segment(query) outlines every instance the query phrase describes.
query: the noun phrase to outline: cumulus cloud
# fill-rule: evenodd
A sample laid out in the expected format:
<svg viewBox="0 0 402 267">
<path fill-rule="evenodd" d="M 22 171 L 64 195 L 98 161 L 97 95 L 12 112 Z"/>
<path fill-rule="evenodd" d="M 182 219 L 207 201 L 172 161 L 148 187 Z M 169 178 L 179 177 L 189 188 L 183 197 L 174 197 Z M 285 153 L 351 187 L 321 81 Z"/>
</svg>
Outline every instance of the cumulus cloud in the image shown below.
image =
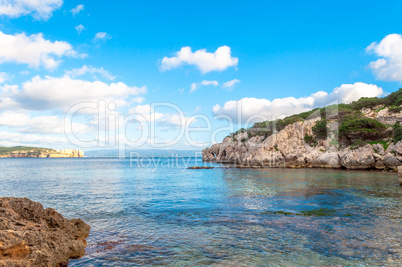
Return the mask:
<svg viewBox="0 0 402 267">
<path fill-rule="evenodd" d="M 105 40 L 111 39 L 111 36 L 105 32 L 99 32 L 97 34 L 96 32 L 94 39 L 92 40 L 96 41 Z"/>
<path fill-rule="evenodd" d="M 80 4 L 78 5 L 74 8 L 69 11 L 72 13 L 73 17 L 74 16 L 81 12 L 83 9 L 84 11 L 84 5 Z"/>
<path fill-rule="evenodd" d="M 196 122 L 196 119 L 193 117 L 187 117 L 181 114 L 174 114 L 166 113 L 168 114 L 164 114 L 164 115 L 159 124 L 159 125 L 164 126 L 176 128 L 187 126 L 191 124 L 192 123 Z"/>
<path fill-rule="evenodd" d="M 107 79 L 112 81 L 116 79 L 116 76 L 111 75 L 110 72 L 107 71 L 102 68 L 104 67 L 98 68 L 96 68 L 92 66 L 83 65 L 82 67 L 77 69 L 73 69 L 69 71 L 66 71 L 66 75 L 73 77 L 76 77 L 88 74 L 99 74 L 103 77 Z"/>
<path fill-rule="evenodd" d="M 8 74 L 3 72 L 0 72 L 0 84 L 5 82 L 8 78 Z"/>
<path fill-rule="evenodd" d="M 191 86 L 189 93 L 192 93 L 198 89 L 203 86 L 211 86 L 209 85 L 217 86 L 219 85 L 218 81 L 212 81 L 204 80 L 200 83 L 192 83 Z"/>
<path fill-rule="evenodd" d="M 45 147 L 50 145 L 48 144 L 63 144 L 67 143 L 67 141 L 65 137 L 52 136 L 47 135 L 31 134 L 27 134 L 11 132 L 7 132 L 3 131 L 4 132 L 0 132 L 0 145 L 4 146 L 8 146 L 21 145 L 21 143 L 26 144 L 24 145 L 39 146 L 37 145 L 43 146 Z"/>
<path fill-rule="evenodd" d="M 222 87 L 228 90 L 233 90 L 233 86 L 234 88 L 235 84 L 240 83 L 240 80 L 236 79 L 234 79 L 229 81 L 228 81 L 224 83 L 223 83 Z"/>
<path fill-rule="evenodd" d="M 172 128 L 176 128 L 180 127 L 185 126 L 196 121 L 195 117 L 187 117 L 183 114 L 177 113 L 164 113 L 158 112 L 148 104 L 146 105 L 140 105 L 133 107 L 129 109 L 129 114 L 138 114 L 136 119 L 141 122 L 156 122 L 159 126 Z"/>
<path fill-rule="evenodd" d="M 137 120 L 143 122 L 149 122 L 159 120 L 163 117 L 163 114 L 155 111 L 156 110 L 153 110 L 149 104 L 145 105 L 139 105 L 135 107 L 130 108 L 129 110 L 129 114 L 138 114 L 136 117 Z"/>
<path fill-rule="evenodd" d="M 78 34 L 79 34 L 84 30 L 85 30 L 84 26 L 81 24 L 75 27 L 75 28 Z"/>
<path fill-rule="evenodd" d="M 287 116 L 310 110 L 317 107 L 321 107 L 333 103 L 349 103 L 363 97 L 375 97 L 383 94 L 383 90 L 375 85 L 362 83 L 359 82 L 354 84 L 344 84 L 336 88 L 329 94 L 327 92 L 321 91 L 315 93 L 307 97 L 295 98 L 294 97 L 280 98 L 272 100 L 252 98 L 244 98 L 237 101 L 234 100 L 226 102 L 223 106 L 217 104 L 213 108 L 214 115 L 226 115 L 233 119 L 233 121 L 242 123 L 269 120 L 274 120 L 284 116 Z"/>
<path fill-rule="evenodd" d="M 0 0 L 0 15 L 9 16 L 14 18 L 30 14 L 32 15 L 34 19 L 41 20 L 46 20 L 50 18 L 55 10 L 61 7 L 63 3 L 63 0 Z"/>
<path fill-rule="evenodd" d="M 41 116 L 30 118 L 28 122 L 23 127 L 19 129 L 19 132 L 26 133 L 34 133 L 57 134 L 65 134 L 65 129 L 64 118 L 60 118 L 54 115 L 52 116 Z M 84 124 L 78 123 L 72 123 L 72 128 L 75 134 L 83 134 L 93 129 L 89 126 Z"/>
<path fill-rule="evenodd" d="M 26 133 L 39 133 L 56 134 L 60 134 L 65 133 L 64 123 L 64 119 L 60 118 L 55 115 L 50 116 L 46 116 L 30 117 L 29 113 L 9 111 L 4 112 L 0 113 L 0 126 L 17 127 L 19 132 Z M 73 129 L 76 134 L 81 134 L 86 132 L 92 129 L 88 126 L 80 123 L 73 123 Z"/>
<path fill-rule="evenodd" d="M 213 71 L 221 71 L 225 70 L 230 67 L 235 67 L 238 63 L 238 58 L 231 56 L 231 48 L 227 46 L 220 46 L 214 53 L 208 52 L 204 49 L 197 50 L 193 53 L 190 47 L 184 47 L 179 51 L 175 53 L 175 56 L 171 57 L 163 57 L 160 68 L 164 71 L 176 68 L 186 64 L 195 66 L 204 74 Z"/>
<path fill-rule="evenodd" d="M 28 36 L 25 33 L 13 35 L 7 35 L 0 31 L 0 63 L 11 62 L 27 64 L 31 67 L 36 67 L 43 66 L 47 69 L 55 69 L 61 62 L 60 58 L 64 56 L 80 57 L 84 57 L 85 55 L 80 54 L 73 50 L 72 46 L 68 43 L 63 41 L 58 41 L 52 42 L 43 38 L 41 33 Z"/>
<path fill-rule="evenodd" d="M 398 34 L 389 34 L 379 43 L 374 42 L 366 48 L 366 52 L 373 53 L 381 58 L 370 63 L 369 66 L 375 75 L 377 79 L 388 81 L 397 81 L 402 82 L 402 35 Z"/>
<path fill-rule="evenodd" d="M 13 97 L 17 94 L 18 90 L 18 86 L 16 85 L 5 85 L 0 87 L 0 110 L 11 109 L 18 108 L 18 104 Z"/>
<path fill-rule="evenodd" d="M 26 113 L 10 111 L 7 111 L 0 113 L 0 126 L 9 126 L 13 127 L 24 126 L 29 121 L 29 117 Z"/>
<path fill-rule="evenodd" d="M 47 76 L 43 78 L 36 76 L 30 80 L 23 83 L 22 88 L 14 87 L 4 87 L 0 94 L 0 107 L 9 107 L 16 106 L 20 108 L 35 110 L 60 109 L 65 111 L 73 105 L 85 101 L 92 101 L 96 102 L 100 100 L 106 100 L 114 103 L 119 106 L 142 102 L 143 98 L 139 96 L 147 91 L 145 87 L 131 87 L 121 82 L 108 84 L 103 82 L 97 81 L 92 82 L 73 78 L 66 76 L 58 78 Z"/>
</svg>

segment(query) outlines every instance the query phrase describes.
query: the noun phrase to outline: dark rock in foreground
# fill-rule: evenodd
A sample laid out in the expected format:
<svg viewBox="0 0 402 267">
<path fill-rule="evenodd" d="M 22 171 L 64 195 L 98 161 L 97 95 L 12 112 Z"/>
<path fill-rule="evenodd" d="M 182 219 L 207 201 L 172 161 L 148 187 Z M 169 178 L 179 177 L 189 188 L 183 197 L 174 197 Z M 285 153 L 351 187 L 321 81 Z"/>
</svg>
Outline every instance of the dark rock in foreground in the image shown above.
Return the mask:
<svg viewBox="0 0 402 267">
<path fill-rule="evenodd" d="M 89 234 L 90 226 L 85 223 L 80 219 L 67 220 L 55 210 L 51 208 L 44 209 L 40 203 L 32 201 L 26 198 L 0 197 L 0 266 L 66 266 L 68 263 L 68 259 L 76 259 L 81 257 L 85 254 L 86 240 Z"/>
</svg>

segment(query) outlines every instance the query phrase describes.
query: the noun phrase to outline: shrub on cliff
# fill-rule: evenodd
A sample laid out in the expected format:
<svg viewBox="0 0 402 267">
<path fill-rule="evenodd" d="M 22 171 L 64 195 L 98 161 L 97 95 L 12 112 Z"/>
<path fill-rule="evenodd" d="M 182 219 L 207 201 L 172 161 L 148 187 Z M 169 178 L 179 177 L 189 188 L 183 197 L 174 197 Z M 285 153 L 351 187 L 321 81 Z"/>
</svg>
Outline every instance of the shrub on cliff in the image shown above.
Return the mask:
<svg viewBox="0 0 402 267">
<path fill-rule="evenodd" d="M 307 134 L 304 137 L 304 142 L 313 147 L 317 145 L 318 143 L 313 137 Z"/>
<path fill-rule="evenodd" d="M 315 125 L 312 129 L 313 132 L 315 137 L 318 139 L 326 139 L 327 137 L 327 132 L 328 130 L 327 125 L 327 121 L 326 119 L 322 119 L 318 121 L 317 121 Z"/>
<path fill-rule="evenodd" d="M 351 139 L 370 140 L 375 140 L 389 136 L 389 132 L 387 126 L 375 120 L 370 118 L 366 118 L 351 116 L 346 116 L 342 121 L 341 125 L 339 128 L 340 135 Z"/>
<path fill-rule="evenodd" d="M 288 125 L 301 121 L 304 121 L 304 119 L 298 115 L 294 115 L 287 117 L 283 119 L 280 119 L 276 121 L 276 127 L 277 131 L 281 131 L 283 129 Z"/>
<path fill-rule="evenodd" d="M 398 123 L 396 123 L 393 127 L 394 132 L 393 133 L 393 139 L 394 143 L 396 143 L 402 140 L 402 126 Z"/>
<path fill-rule="evenodd" d="M 353 109 L 356 110 L 360 110 L 363 108 L 372 108 L 374 107 L 382 104 L 383 101 L 384 100 L 377 97 L 363 97 L 356 101 L 354 101 L 350 104 Z"/>
</svg>

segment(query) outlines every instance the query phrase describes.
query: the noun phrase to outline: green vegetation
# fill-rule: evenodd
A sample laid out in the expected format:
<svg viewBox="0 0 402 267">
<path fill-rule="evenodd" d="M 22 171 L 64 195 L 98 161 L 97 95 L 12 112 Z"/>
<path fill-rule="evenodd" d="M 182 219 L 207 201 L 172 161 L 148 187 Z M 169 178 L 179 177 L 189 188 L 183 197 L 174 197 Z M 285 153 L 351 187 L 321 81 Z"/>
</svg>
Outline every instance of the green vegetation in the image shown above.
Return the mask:
<svg viewBox="0 0 402 267">
<path fill-rule="evenodd" d="M 386 137 L 390 137 L 386 135 L 388 135 L 388 126 L 381 123 L 376 120 L 359 116 L 356 114 L 355 116 L 349 115 L 345 116 L 342 120 L 341 126 L 339 128 L 339 132 L 341 136 L 350 138 L 350 139 L 373 140 L 377 140 Z"/>
<path fill-rule="evenodd" d="M 249 139 L 246 138 L 243 138 L 242 137 L 241 142 L 245 142 Z"/>
<path fill-rule="evenodd" d="M 303 121 L 306 119 L 304 119 L 298 115 L 294 115 L 287 117 L 283 119 L 280 119 L 276 121 L 276 129 L 279 131 L 285 128 L 286 126 L 297 122 Z"/>
<path fill-rule="evenodd" d="M 358 100 L 353 102 L 350 104 L 353 109 L 356 110 L 360 110 L 363 108 L 373 108 L 376 106 L 383 104 L 381 99 L 376 97 L 363 97 Z"/>
<path fill-rule="evenodd" d="M 402 126 L 398 123 L 396 123 L 393 127 L 394 131 L 393 135 L 393 139 L 394 143 L 398 143 L 397 142 L 402 140 Z"/>
<path fill-rule="evenodd" d="M 54 151 L 55 150 L 46 148 L 30 147 L 20 146 L 8 147 L 4 147 L 0 146 L 0 155 L 5 155 L 11 152 L 15 152 L 25 151 L 30 152 L 28 151 L 33 151 L 33 153 L 38 153 L 50 151 Z"/>
<path fill-rule="evenodd" d="M 377 144 L 379 144 L 383 146 L 384 150 L 388 150 L 387 149 L 390 143 L 389 141 L 385 141 L 379 140 L 381 141 L 377 141 L 367 142 L 372 145 Z M 401 137 L 402 139 L 402 136 Z M 376 152 L 377 154 L 377 151 Z"/>
<path fill-rule="evenodd" d="M 313 147 L 317 145 L 318 143 L 313 137 L 307 134 L 304 137 L 304 142 Z"/>
<path fill-rule="evenodd" d="M 399 90 L 383 98 L 373 97 L 364 97 L 349 104 L 336 104 L 328 106 L 324 108 L 316 108 L 312 110 L 273 121 L 266 121 L 255 123 L 251 128 L 238 130 L 234 135 L 247 132 L 247 140 L 255 136 L 261 136 L 266 138 L 292 124 L 309 119 L 318 118 L 322 118 L 313 126 L 313 136 L 305 135 L 304 140 L 307 144 L 313 146 L 317 144 L 317 140 L 322 140 L 328 138 L 328 124 L 333 121 L 338 121 L 339 125 L 339 133 L 340 143 L 331 141 L 331 143 L 337 146 L 344 145 L 351 145 L 355 147 L 361 146 L 364 142 L 384 142 L 384 148 L 389 145 L 386 140 L 392 138 L 394 142 L 402 141 L 402 126 L 395 124 L 393 128 L 378 121 L 364 116 L 361 111 L 362 108 L 368 108 L 375 109 L 377 112 L 389 107 L 390 112 L 398 112 L 402 110 L 402 89 Z"/>
<path fill-rule="evenodd" d="M 328 128 L 327 125 L 327 121 L 326 119 L 322 119 L 318 121 L 317 121 L 315 125 L 312 129 L 315 137 L 318 139 L 326 139 L 327 137 Z"/>
<path fill-rule="evenodd" d="M 354 139 L 353 141 L 352 139 L 351 147 L 349 147 L 353 150 L 364 146 L 368 144 L 367 141 L 359 139 Z"/>
</svg>

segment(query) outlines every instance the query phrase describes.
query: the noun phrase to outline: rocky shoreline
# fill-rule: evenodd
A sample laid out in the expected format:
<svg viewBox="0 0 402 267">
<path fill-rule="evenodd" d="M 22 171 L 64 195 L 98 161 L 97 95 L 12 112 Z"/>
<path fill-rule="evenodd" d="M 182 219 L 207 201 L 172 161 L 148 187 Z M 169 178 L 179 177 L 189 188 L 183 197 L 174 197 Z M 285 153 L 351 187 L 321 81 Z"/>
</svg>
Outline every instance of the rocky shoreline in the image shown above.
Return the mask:
<svg viewBox="0 0 402 267">
<path fill-rule="evenodd" d="M 306 142 L 306 136 L 314 136 L 313 128 L 321 118 L 312 118 L 290 124 L 269 136 L 251 135 L 249 131 L 240 131 L 227 137 L 219 144 L 215 144 L 202 151 L 203 161 L 209 162 L 226 163 L 248 166 L 299 168 L 330 168 L 337 169 L 378 170 L 397 171 L 397 167 L 402 165 L 402 141 L 394 142 L 385 138 L 375 142 L 362 142 L 358 145 L 353 145 L 349 142 L 343 142 L 334 134 L 329 134 L 326 139 L 320 140 L 313 145 Z M 372 109 L 363 109 L 362 113 L 366 117 L 390 125 L 402 122 L 402 112 L 394 113 L 387 108 L 380 109 L 376 107 Z M 336 117 L 332 119 L 328 115 L 328 129 L 335 133 L 339 123 Z M 359 141 L 359 131 L 357 130 L 354 138 Z"/>
<path fill-rule="evenodd" d="M 59 213 L 55 210 L 51 208 L 44 209 L 40 203 L 32 201 L 26 198 L 0 197 L 0 267 L 23 266 L 68 266 L 68 259 L 76 259 L 81 257 L 85 254 L 86 240 L 90 231 L 90 226 L 80 219 L 67 220 Z"/>
<path fill-rule="evenodd" d="M 57 150 L 49 149 L 32 149 L 28 150 L 18 150 L 2 153 L 0 153 L 0 158 L 80 158 L 84 157 L 84 151 L 80 150 L 70 149 Z"/>
</svg>

